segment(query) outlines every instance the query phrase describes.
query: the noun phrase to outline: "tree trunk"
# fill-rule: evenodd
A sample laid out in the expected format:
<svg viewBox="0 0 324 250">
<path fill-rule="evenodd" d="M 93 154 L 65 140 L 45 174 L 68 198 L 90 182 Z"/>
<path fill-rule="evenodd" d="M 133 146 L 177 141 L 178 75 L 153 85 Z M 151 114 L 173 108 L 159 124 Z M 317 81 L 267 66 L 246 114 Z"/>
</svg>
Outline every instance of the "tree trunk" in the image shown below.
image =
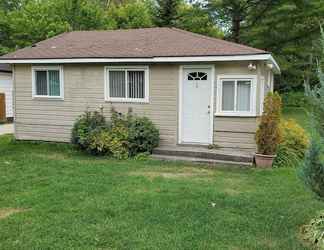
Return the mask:
<svg viewBox="0 0 324 250">
<path fill-rule="evenodd" d="M 240 41 L 240 31 L 241 17 L 237 15 L 234 15 L 234 16 L 232 20 L 232 35 L 234 42 L 239 43 Z"/>
</svg>

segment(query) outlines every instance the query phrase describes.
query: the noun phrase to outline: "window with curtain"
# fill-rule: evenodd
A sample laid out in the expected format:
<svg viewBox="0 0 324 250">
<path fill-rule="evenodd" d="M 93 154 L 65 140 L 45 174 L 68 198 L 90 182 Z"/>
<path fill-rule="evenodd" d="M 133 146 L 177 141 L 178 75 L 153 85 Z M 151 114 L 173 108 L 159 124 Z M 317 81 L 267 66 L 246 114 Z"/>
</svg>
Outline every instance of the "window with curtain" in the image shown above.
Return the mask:
<svg viewBox="0 0 324 250">
<path fill-rule="evenodd" d="M 147 86 L 148 84 L 146 78 L 147 68 L 136 68 L 134 69 L 130 68 L 126 69 L 118 68 L 108 68 L 108 79 L 107 83 L 108 95 L 108 100 L 115 101 L 130 101 L 130 102 L 134 101 L 143 102 L 147 101 L 148 97 L 146 93 L 147 93 Z"/>
<path fill-rule="evenodd" d="M 50 67 L 52 68 L 33 68 L 34 80 L 34 96 L 39 97 L 62 97 L 61 89 L 61 85 L 60 68 L 54 68 Z"/>
<path fill-rule="evenodd" d="M 233 113 L 238 112 L 236 113 L 251 112 L 252 110 L 251 98 L 252 94 L 252 80 L 248 79 L 247 80 L 243 79 L 221 79 L 221 95 L 218 96 L 221 98 L 221 107 L 220 112 L 229 112 Z"/>
</svg>

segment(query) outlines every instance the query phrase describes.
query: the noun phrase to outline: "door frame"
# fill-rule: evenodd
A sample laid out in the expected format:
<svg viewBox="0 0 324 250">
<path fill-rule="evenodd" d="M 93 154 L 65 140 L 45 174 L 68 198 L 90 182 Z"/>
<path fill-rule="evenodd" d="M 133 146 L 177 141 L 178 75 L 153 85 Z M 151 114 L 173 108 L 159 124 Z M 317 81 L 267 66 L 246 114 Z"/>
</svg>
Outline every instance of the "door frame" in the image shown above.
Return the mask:
<svg viewBox="0 0 324 250">
<path fill-rule="evenodd" d="M 211 76 L 210 77 L 211 81 L 210 83 L 212 92 L 210 96 L 210 123 L 209 140 L 209 144 L 213 144 L 213 135 L 214 127 L 213 129 L 214 121 L 214 95 L 215 89 L 214 85 L 215 77 L 215 65 L 207 64 L 202 64 L 198 65 L 180 65 L 179 68 L 179 72 L 178 103 L 178 144 L 185 144 L 182 140 L 182 113 L 183 109 L 182 105 L 183 93 L 183 88 L 184 78 L 183 73 L 185 69 L 209 69 L 210 71 Z M 205 143 L 201 143 L 201 145 L 206 145 Z"/>
</svg>

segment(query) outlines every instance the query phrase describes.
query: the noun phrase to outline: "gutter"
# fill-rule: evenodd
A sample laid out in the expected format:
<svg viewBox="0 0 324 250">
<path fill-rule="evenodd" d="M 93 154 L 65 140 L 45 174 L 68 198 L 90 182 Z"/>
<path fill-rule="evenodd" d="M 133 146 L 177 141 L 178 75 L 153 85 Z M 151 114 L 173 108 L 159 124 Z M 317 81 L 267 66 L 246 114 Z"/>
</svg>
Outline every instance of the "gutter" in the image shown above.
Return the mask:
<svg viewBox="0 0 324 250">
<path fill-rule="evenodd" d="M 238 61 L 266 61 L 273 66 L 273 71 L 278 74 L 280 74 L 280 67 L 272 56 L 271 54 L 256 54 L 254 55 L 238 55 L 216 56 L 188 56 L 176 57 L 178 56 L 170 57 L 162 57 L 140 58 L 68 58 L 46 59 L 2 59 L 0 56 L 0 63 L 15 64 L 54 64 L 77 63 L 163 63 L 172 62 L 176 63 L 205 62 L 215 62 Z"/>
</svg>

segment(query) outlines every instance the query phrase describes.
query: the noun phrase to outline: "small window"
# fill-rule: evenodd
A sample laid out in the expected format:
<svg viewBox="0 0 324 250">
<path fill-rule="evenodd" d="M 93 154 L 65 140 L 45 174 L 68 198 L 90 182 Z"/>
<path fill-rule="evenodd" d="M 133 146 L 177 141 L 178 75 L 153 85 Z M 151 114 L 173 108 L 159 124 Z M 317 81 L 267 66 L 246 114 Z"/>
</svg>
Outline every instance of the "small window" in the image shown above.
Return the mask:
<svg viewBox="0 0 324 250">
<path fill-rule="evenodd" d="M 239 115 L 255 116 L 255 107 L 254 107 L 256 94 L 255 89 L 255 77 L 247 78 L 246 79 L 242 78 L 237 79 L 229 77 L 228 78 L 224 77 L 219 79 L 217 87 L 217 115 Z"/>
<path fill-rule="evenodd" d="M 107 88 L 108 90 L 107 97 L 106 99 L 110 101 L 140 102 L 148 102 L 148 68 L 144 67 L 145 68 L 108 68 L 107 73 L 108 74 L 107 78 L 108 80 L 106 84 L 108 84 Z"/>
<path fill-rule="evenodd" d="M 63 84 L 62 75 L 62 71 L 61 67 L 50 67 L 40 68 L 34 67 L 33 70 L 33 96 L 36 97 L 50 97 L 61 98 L 63 97 L 62 88 Z"/>
<path fill-rule="evenodd" d="M 192 72 L 188 73 L 188 80 L 207 80 L 207 73 L 205 72 Z"/>
</svg>

